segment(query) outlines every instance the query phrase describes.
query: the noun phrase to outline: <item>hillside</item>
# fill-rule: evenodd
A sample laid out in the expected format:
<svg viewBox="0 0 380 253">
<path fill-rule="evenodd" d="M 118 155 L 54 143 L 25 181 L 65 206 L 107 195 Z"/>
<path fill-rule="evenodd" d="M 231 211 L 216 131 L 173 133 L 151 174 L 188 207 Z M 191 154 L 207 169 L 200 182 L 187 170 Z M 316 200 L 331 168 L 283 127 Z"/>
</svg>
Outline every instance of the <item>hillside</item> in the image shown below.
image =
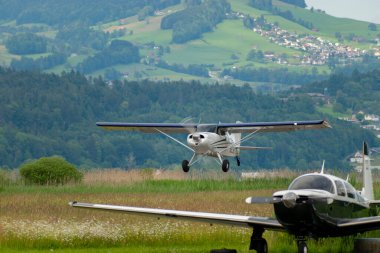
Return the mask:
<svg viewBox="0 0 380 253">
<path fill-rule="evenodd" d="M 369 23 L 332 17 L 321 11 L 304 9 L 277 0 L 273 0 L 273 6 L 277 11 L 263 10 L 252 7 L 250 0 L 230 0 L 224 5 L 229 14 L 211 24 L 211 30 L 200 31 L 200 37 L 179 43 L 173 42 L 173 34 L 183 28 L 186 36 L 186 31 L 200 29 L 208 23 L 200 24 L 198 29 L 183 23 L 171 29 L 162 28 L 162 20 L 167 19 L 177 13 L 183 13 L 191 7 L 194 15 L 202 15 L 197 19 L 202 20 L 215 15 L 208 13 L 199 13 L 199 8 L 187 6 L 174 0 L 160 0 L 153 5 L 148 1 L 130 1 L 128 5 L 121 5 L 121 9 L 116 11 L 112 2 L 102 7 L 93 1 L 84 12 L 74 11 L 85 8 L 86 2 L 65 4 L 65 8 L 58 8 L 64 3 L 57 0 L 54 6 L 43 5 L 44 1 L 32 1 L 25 6 L 19 1 L 2 0 L 3 13 L 0 23 L 0 65 L 9 66 L 13 60 L 22 60 L 11 65 L 18 69 L 36 68 L 49 72 L 59 73 L 64 70 L 81 69 L 79 65 L 84 63 L 88 58 L 103 52 L 113 39 L 131 41 L 139 49 L 140 61 L 130 64 L 112 61 L 105 66 L 94 66 L 88 74 L 95 76 L 101 74 L 110 79 L 116 78 L 164 80 L 195 79 L 203 81 L 221 82 L 239 78 L 240 74 L 232 75 L 223 75 L 223 70 L 245 70 L 264 68 L 274 71 L 286 69 L 298 76 L 289 84 L 304 84 L 303 76 L 308 75 L 315 81 L 324 79 L 333 68 L 368 59 L 367 55 L 371 56 L 371 62 L 378 64 L 378 58 L 373 55 L 379 53 L 377 44 L 379 25 L 373 30 L 369 29 Z M 19 33 L 33 33 L 45 39 L 46 47 L 39 51 L 34 52 L 12 53 L 5 43 Z M 256 84 L 263 82 L 252 76 L 243 80 Z M 208 74 L 200 74 L 192 70 L 188 65 L 194 65 Z M 208 0 L 204 3 L 216 5 L 212 0 Z M 68 17 L 61 14 L 66 12 L 72 14 Z M 327 52 L 335 56 L 328 58 Z M 77 20 L 86 20 L 86 22 L 77 22 Z M 283 82 L 274 80 L 270 83 Z M 39 4 L 45 7 L 38 8 Z"/>
<path fill-rule="evenodd" d="M 367 140 L 371 146 L 376 146 L 378 142 L 372 133 L 348 122 L 340 121 L 318 112 L 312 99 L 304 95 L 282 97 L 258 94 L 254 93 L 248 86 L 238 87 L 230 85 L 202 85 L 198 82 L 183 82 L 122 81 L 106 82 L 101 79 L 88 79 L 76 72 L 70 72 L 60 75 L 31 72 L 19 72 L 7 69 L 0 69 L 0 166 L 17 167 L 26 160 L 38 158 L 42 156 L 61 155 L 71 162 L 82 167 L 120 167 L 124 168 L 145 167 L 171 167 L 179 166 L 180 162 L 191 155 L 187 150 L 163 136 L 120 132 L 108 132 L 96 127 L 94 122 L 101 121 L 151 122 L 179 122 L 190 115 L 204 123 L 244 121 L 242 122 L 267 121 L 309 120 L 326 118 L 333 124 L 333 129 L 272 134 L 257 134 L 251 145 L 273 147 L 272 150 L 247 151 L 241 153 L 242 169 L 263 168 L 282 168 L 286 167 L 304 169 L 318 168 L 324 158 L 331 167 L 347 168 L 345 158 L 360 147 L 362 140 Z M 198 166 L 214 168 L 217 164 L 211 159 L 205 159 L 204 163 Z M 181 139 L 186 136 L 176 136 Z"/>
</svg>

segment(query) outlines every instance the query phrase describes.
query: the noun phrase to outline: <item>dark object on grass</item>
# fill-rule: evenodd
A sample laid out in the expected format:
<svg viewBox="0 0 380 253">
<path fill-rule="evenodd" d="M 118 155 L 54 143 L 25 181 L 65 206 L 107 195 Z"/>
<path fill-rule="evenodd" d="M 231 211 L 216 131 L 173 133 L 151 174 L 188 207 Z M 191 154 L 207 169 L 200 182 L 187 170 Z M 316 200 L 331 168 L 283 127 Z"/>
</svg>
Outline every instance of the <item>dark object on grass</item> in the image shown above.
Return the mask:
<svg viewBox="0 0 380 253">
<path fill-rule="evenodd" d="M 211 253 L 237 253 L 237 250 L 235 249 L 228 249 L 225 248 L 221 249 L 214 249 L 209 252 Z"/>
</svg>

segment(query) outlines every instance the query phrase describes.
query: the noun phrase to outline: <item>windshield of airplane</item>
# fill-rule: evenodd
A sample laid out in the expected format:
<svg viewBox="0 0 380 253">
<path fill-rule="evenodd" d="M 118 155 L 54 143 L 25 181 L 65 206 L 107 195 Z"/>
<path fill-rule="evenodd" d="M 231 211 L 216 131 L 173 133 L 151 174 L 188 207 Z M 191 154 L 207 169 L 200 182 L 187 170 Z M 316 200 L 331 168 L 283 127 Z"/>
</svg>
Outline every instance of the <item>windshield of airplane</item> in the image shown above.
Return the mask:
<svg viewBox="0 0 380 253">
<path fill-rule="evenodd" d="M 302 176 L 298 178 L 295 179 L 289 187 L 289 190 L 295 190 L 310 189 L 314 189 L 327 191 L 333 194 L 335 193 L 334 190 L 334 186 L 330 179 L 320 175 L 309 175 L 305 176 Z"/>
<path fill-rule="evenodd" d="M 208 124 L 201 124 L 197 126 L 197 132 L 211 132 L 215 133 L 217 128 L 217 126 L 216 125 Z"/>
</svg>

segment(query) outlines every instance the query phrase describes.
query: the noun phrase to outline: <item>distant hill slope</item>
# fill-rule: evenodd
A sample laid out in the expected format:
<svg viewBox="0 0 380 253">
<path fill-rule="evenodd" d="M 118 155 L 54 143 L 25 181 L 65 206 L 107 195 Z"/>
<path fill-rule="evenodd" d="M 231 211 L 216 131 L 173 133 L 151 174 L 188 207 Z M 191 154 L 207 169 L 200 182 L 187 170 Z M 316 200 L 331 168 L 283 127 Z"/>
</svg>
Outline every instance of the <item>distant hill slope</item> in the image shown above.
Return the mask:
<svg viewBox="0 0 380 253">
<path fill-rule="evenodd" d="M 86 2 L 68 1 L 59 1 L 33 0 L 24 5 L 22 1 L 1 0 L 0 15 L 5 20 L 0 21 L 0 64 L 7 66 L 14 60 L 21 60 L 21 55 L 10 54 L 3 44 L 16 33 L 31 32 L 47 38 L 48 48 L 45 54 L 23 55 L 23 57 L 34 59 L 51 56 L 42 63 L 29 61 L 16 66 L 40 66 L 45 71 L 58 73 L 75 68 L 86 59 L 102 51 L 111 40 L 118 39 L 130 41 L 139 47 L 141 56 L 140 65 L 110 65 L 92 72 L 93 75 L 103 74 L 108 78 L 127 78 L 132 79 L 149 78 L 157 80 L 190 78 L 199 80 L 224 81 L 233 77 L 220 75 L 224 69 L 248 69 L 269 68 L 273 70 L 284 68 L 301 75 L 320 75 L 315 80 L 320 80 L 320 76 L 327 76 L 333 67 L 359 61 L 367 54 L 373 55 L 376 51 L 380 56 L 380 50 L 376 43 L 378 37 L 380 26 L 373 30 L 368 28 L 369 23 L 347 19 L 336 18 L 316 10 L 308 10 L 277 0 L 273 0 L 273 7 L 285 15 L 280 16 L 273 12 L 254 8 L 250 4 L 251 0 L 229 0 L 231 11 L 224 20 L 209 32 L 203 33 L 201 38 L 178 44 L 172 42 L 172 29 L 162 30 L 160 25 L 163 18 L 185 9 L 186 5 L 175 0 L 145 1 L 126 1 L 112 0 L 103 5 L 96 1 Z M 91 34 L 91 40 L 64 37 L 60 36 L 63 29 L 77 31 L 78 29 L 90 29 L 94 32 L 85 31 L 81 34 Z M 186 67 L 191 64 L 200 65 L 206 72 L 210 72 L 209 77 L 199 76 Z M 331 44 L 330 53 L 336 56 L 333 63 L 327 60 L 325 55 L 320 54 L 327 51 L 321 47 L 322 39 L 326 45 Z M 58 60 L 57 53 L 65 55 L 64 63 Z M 305 22 L 314 26 L 312 30 L 301 25 Z M 249 57 L 256 52 L 260 52 L 261 58 Z M 247 20 L 254 23 L 254 27 L 247 27 Z M 338 42 L 351 48 L 334 46 Z M 348 54 L 357 47 L 357 55 Z M 159 61 L 165 61 L 170 67 L 166 67 Z M 248 79 L 254 83 L 260 82 L 252 78 Z M 320 47 L 320 51 L 316 53 L 314 47 Z M 58 8 L 61 4 L 65 8 Z"/>
</svg>

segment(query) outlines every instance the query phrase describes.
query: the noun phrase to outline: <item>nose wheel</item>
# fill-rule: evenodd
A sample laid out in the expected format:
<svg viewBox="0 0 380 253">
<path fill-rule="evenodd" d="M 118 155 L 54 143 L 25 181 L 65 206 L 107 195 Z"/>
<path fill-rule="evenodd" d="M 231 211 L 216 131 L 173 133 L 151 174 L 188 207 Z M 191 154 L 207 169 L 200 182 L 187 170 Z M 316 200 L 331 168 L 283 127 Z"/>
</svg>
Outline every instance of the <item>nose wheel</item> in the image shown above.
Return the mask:
<svg viewBox="0 0 380 253">
<path fill-rule="evenodd" d="M 189 161 L 187 160 L 183 160 L 182 163 L 182 167 L 183 171 L 187 173 L 188 171 L 189 173 L 190 166 L 189 165 Z"/>
<path fill-rule="evenodd" d="M 305 241 L 298 241 L 297 243 L 298 249 L 298 253 L 308 253 L 308 249 L 307 245 Z"/>
<path fill-rule="evenodd" d="M 226 159 L 224 160 L 223 160 L 222 164 L 222 168 L 223 172 L 228 172 L 230 165 L 228 160 Z"/>
</svg>

